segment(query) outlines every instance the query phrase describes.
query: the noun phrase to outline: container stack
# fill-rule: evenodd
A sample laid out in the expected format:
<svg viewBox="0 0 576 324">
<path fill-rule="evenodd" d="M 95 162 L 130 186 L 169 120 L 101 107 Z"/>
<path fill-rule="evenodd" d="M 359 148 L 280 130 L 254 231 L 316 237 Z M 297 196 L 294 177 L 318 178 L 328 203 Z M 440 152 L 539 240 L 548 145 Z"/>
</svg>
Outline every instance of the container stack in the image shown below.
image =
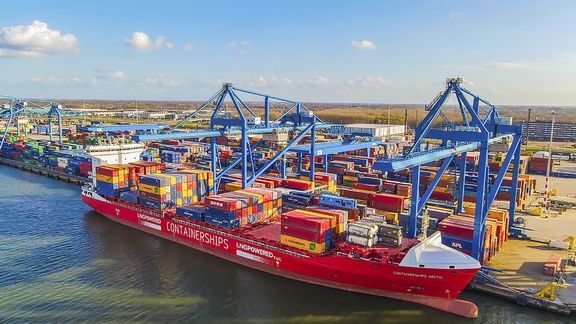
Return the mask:
<svg viewBox="0 0 576 324">
<path fill-rule="evenodd" d="M 362 246 L 366 248 L 370 248 L 374 246 L 377 242 L 378 238 L 378 225 L 367 222 L 363 222 L 357 221 L 352 223 L 348 224 L 347 235 L 346 239 L 347 243 L 352 244 L 358 245 Z"/>
<path fill-rule="evenodd" d="M 59 143 L 48 141 L 44 141 L 24 140 L 17 136 L 7 136 L 0 155 L 5 158 L 13 160 L 38 168 L 49 168 L 55 171 L 68 174 L 87 178 L 92 170 L 92 158 L 88 155 L 77 151 L 79 145 L 67 143 Z"/>
<path fill-rule="evenodd" d="M 356 200 L 352 198 L 341 197 L 336 195 L 328 194 L 323 194 L 318 197 L 314 202 L 324 207 L 346 211 L 348 215 L 348 220 L 358 220 L 361 215 L 361 205 L 358 205 Z"/>
<path fill-rule="evenodd" d="M 330 173 L 316 172 L 314 175 L 314 182 L 317 187 L 321 186 L 325 186 L 325 191 L 336 192 L 337 190 L 337 175 Z M 300 177 L 301 180 L 309 180 L 309 172 L 303 172 Z"/>
<path fill-rule="evenodd" d="M 295 191 L 293 191 L 287 194 L 283 194 L 283 211 L 286 212 L 291 211 L 297 209 L 303 209 L 313 204 L 314 196 L 313 194 Z"/>
<path fill-rule="evenodd" d="M 209 195 L 209 188 L 214 187 L 214 177 L 211 171 L 206 170 L 194 169 L 183 169 L 178 171 L 178 173 L 185 173 L 192 174 L 196 175 L 196 179 L 193 182 L 193 188 L 197 188 L 197 191 L 195 193 L 198 197 L 197 201 L 201 201 L 205 196 Z"/>
<path fill-rule="evenodd" d="M 474 204 L 467 203 L 464 207 L 464 212 L 467 214 L 452 215 L 439 222 L 438 229 L 442 234 L 442 243 L 471 256 L 472 250 L 472 242 L 474 234 Z M 486 231 L 483 240 L 482 263 L 484 264 L 492 258 L 508 239 L 508 214 L 506 210 L 494 208 L 489 210 L 486 226 Z"/>
<path fill-rule="evenodd" d="M 198 175 L 193 173 L 176 172 L 178 173 L 170 173 L 151 175 L 144 175 L 139 177 L 140 204 L 152 208 L 160 210 L 196 203 L 200 201 L 203 197 L 200 193 L 198 186 Z"/>
<path fill-rule="evenodd" d="M 175 203 L 175 196 L 172 192 L 172 187 L 176 185 L 176 178 L 172 178 L 164 175 L 159 174 L 157 175 L 145 175 L 139 177 L 139 200 L 141 205 L 159 210 L 174 207 Z"/>
<path fill-rule="evenodd" d="M 118 197 L 122 191 L 129 191 L 130 189 L 128 181 L 128 167 L 123 166 L 119 165 L 108 165 L 104 166 L 100 166 L 96 168 L 96 192 L 101 195 L 111 197 Z"/>
<path fill-rule="evenodd" d="M 167 163 L 180 164 L 183 162 L 183 158 L 181 153 L 180 152 L 168 151 L 162 151 L 161 156 L 161 161 Z"/>
<path fill-rule="evenodd" d="M 281 217 L 281 233 L 280 240 L 282 244 L 309 252 L 319 254 L 325 252 L 331 243 L 331 228 L 335 222 L 333 217 L 326 217 L 327 215 L 320 214 L 297 209 L 289 212 L 283 213 Z"/>
<path fill-rule="evenodd" d="M 348 225 L 347 238 L 347 242 L 351 244 L 360 245 L 366 248 L 372 247 L 377 244 L 381 244 L 393 247 L 398 247 L 402 245 L 402 227 L 386 223 L 386 218 L 382 215 L 371 215 L 359 221 L 356 221 Z"/>
<path fill-rule="evenodd" d="M 257 188 L 250 188 L 208 197 L 204 200 L 205 208 L 205 221 L 209 224 L 229 229 L 233 229 L 247 225 L 265 221 L 278 216 L 282 208 L 282 199 L 281 194 L 277 191 L 269 189 Z"/>
</svg>

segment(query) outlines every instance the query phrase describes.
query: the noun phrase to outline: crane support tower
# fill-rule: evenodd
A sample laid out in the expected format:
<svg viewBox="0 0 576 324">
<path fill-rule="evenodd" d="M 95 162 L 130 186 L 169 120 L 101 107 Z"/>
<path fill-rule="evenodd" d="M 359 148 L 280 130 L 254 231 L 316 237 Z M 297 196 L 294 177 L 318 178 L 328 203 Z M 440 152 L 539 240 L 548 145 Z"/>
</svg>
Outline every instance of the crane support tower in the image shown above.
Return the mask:
<svg viewBox="0 0 576 324">
<path fill-rule="evenodd" d="M 466 152 L 479 151 L 478 173 L 474 177 L 476 181 L 474 231 L 472 249 L 473 257 L 481 261 L 488 213 L 493 203 L 511 164 L 513 164 L 509 211 L 510 224 L 514 224 L 522 133 L 522 126 L 512 125 L 512 118 L 501 118 L 495 106 L 466 89 L 462 86 L 463 78 L 448 78 L 446 82 L 446 87 L 426 108 L 428 114 L 416 128 L 414 143 L 408 152 L 401 157 L 378 161 L 374 164 L 373 169 L 389 172 L 395 172 L 406 169 L 411 169 L 412 192 L 408 230 L 408 236 L 417 237 L 417 224 L 418 218 L 444 173 L 453 165 L 460 172 L 457 187 L 457 213 L 462 213 L 463 207 L 466 178 L 471 177 L 466 171 Z M 489 180 L 488 153 L 491 145 L 503 142 L 510 145 L 501 167 L 492 183 Z M 424 193 L 420 194 L 420 170 L 421 166 L 434 161 L 442 161 L 441 167 Z M 442 111 L 451 95 L 455 96 L 461 120 L 450 120 Z M 430 141 L 440 144 L 430 149 Z M 439 116 L 443 121 L 437 121 Z"/>
</svg>

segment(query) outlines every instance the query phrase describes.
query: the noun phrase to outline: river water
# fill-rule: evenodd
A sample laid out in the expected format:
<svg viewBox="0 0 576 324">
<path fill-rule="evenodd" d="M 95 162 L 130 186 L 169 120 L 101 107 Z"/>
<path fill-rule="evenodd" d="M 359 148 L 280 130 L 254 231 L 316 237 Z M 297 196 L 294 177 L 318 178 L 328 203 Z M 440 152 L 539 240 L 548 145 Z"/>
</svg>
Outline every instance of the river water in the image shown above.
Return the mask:
<svg viewBox="0 0 576 324">
<path fill-rule="evenodd" d="M 524 308 L 498 299 L 469 292 L 463 293 L 460 298 L 476 302 L 481 316 L 475 321 L 463 319 L 415 304 L 335 290 L 293 281 L 249 269 L 112 222 L 93 211 L 81 202 L 79 186 L 65 183 L 0 165 L 0 322 L 123 322 L 127 321 L 150 322 L 228 322 L 302 323 L 306 322 L 387 323 L 560 323 L 569 322 L 568 318 Z"/>
</svg>

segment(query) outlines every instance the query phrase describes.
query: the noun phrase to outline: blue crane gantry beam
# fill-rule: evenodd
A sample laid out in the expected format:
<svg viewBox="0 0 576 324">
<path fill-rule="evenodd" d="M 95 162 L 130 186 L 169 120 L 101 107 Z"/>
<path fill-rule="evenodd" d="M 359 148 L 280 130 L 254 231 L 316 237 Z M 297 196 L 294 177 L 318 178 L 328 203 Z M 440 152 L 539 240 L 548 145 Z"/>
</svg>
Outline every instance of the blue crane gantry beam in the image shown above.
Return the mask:
<svg viewBox="0 0 576 324">
<path fill-rule="evenodd" d="M 472 254 L 476 259 L 481 260 L 484 252 L 484 239 L 487 217 L 491 206 L 501 188 L 501 184 L 511 164 L 513 164 L 509 211 L 510 225 L 514 224 L 521 145 L 522 129 L 499 117 L 497 107 L 460 86 L 462 78 L 447 79 L 446 89 L 437 96 L 427 108 L 429 113 L 417 127 L 415 141 L 410 150 L 402 157 L 379 161 L 373 165 L 373 169 L 389 172 L 411 169 L 412 193 L 408 229 L 408 236 L 415 237 L 417 233 L 417 220 L 425 205 L 443 175 L 453 163 L 459 170 L 457 205 L 457 212 L 462 213 L 466 178 L 466 160 L 467 152 L 479 150 L 478 175 L 476 179 L 476 201 L 474 217 L 474 234 L 472 244 Z M 489 183 L 488 151 L 492 144 L 510 141 L 510 147 L 493 183 Z M 433 161 L 442 161 L 443 163 L 424 194 L 420 196 L 420 166 Z M 459 128 L 442 113 L 442 108 L 452 94 L 456 96 L 462 117 L 463 125 Z M 422 144 L 425 139 L 441 140 L 442 144 L 438 148 L 430 150 L 422 150 Z M 479 114 L 480 102 L 489 107 L 489 111 L 483 119 Z M 441 117 L 446 121 L 443 129 L 433 128 L 437 117 Z M 471 97 L 472 103 L 468 100 L 467 96 Z"/>
<path fill-rule="evenodd" d="M 218 129 L 212 130 L 185 132 L 176 132 L 157 134 L 145 134 L 133 135 L 132 139 L 136 141 L 143 142 L 157 140 L 193 139 L 197 139 L 222 136 L 235 135 L 241 135 L 242 131 L 241 127 L 225 127 Z M 267 134 L 272 132 L 276 129 L 284 128 L 290 130 L 304 130 L 306 126 L 285 126 L 286 127 L 251 128 L 247 130 L 247 134 L 251 135 L 260 134 Z M 328 129 L 334 125 L 324 124 L 317 125 L 317 129 Z"/>
<path fill-rule="evenodd" d="M 165 124 L 132 124 L 128 125 L 118 125 L 96 126 L 79 126 L 78 129 L 79 131 L 94 132 L 113 132 L 136 131 L 149 131 L 153 133 L 169 128 L 169 125 Z"/>
<path fill-rule="evenodd" d="M 373 169 L 379 170 L 385 172 L 395 172 L 415 167 L 416 166 L 421 165 L 440 160 L 467 152 L 473 151 L 481 147 L 479 142 L 473 142 L 471 143 L 467 143 L 456 145 L 452 147 L 442 147 L 425 151 L 426 152 L 417 152 L 404 157 L 387 159 L 387 160 L 376 161 L 373 166 Z M 501 142 L 512 137 L 512 134 L 507 134 L 488 139 L 489 145 Z"/>
</svg>

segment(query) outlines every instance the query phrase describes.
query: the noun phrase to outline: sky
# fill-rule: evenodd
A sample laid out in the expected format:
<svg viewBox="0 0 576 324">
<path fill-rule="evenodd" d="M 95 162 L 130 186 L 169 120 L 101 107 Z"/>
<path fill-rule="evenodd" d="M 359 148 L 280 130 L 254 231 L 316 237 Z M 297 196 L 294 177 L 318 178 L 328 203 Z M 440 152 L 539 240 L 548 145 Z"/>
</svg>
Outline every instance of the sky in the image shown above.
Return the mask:
<svg viewBox="0 0 576 324">
<path fill-rule="evenodd" d="M 158 100 L 206 100 L 226 82 L 231 82 L 238 87 L 305 102 L 396 103 L 428 103 L 443 89 L 446 77 L 463 76 L 466 88 L 495 104 L 508 105 L 553 105 L 576 106 L 576 18 L 576 1 L 409 0 L 387 1 L 300 1 L 228 1 L 42 1 L 30 0 L 3 2 L 0 23 L 0 95 L 26 98 Z"/>
</svg>

